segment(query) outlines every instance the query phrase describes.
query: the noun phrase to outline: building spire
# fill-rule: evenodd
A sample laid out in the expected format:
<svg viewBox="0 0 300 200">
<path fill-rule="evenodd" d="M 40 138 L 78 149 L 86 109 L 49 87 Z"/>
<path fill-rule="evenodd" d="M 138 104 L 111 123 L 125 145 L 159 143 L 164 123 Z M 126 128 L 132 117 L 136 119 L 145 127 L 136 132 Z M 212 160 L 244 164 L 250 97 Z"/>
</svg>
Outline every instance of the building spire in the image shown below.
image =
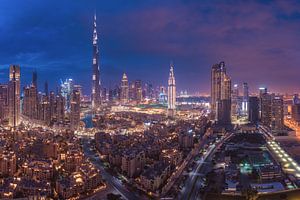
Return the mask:
<svg viewBox="0 0 300 200">
<path fill-rule="evenodd" d="M 91 98 L 92 102 L 92 106 L 93 108 L 97 108 L 101 103 L 101 85 L 100 78 L 99 59 L 98 38 L 97 34 L 96 15 L 96 11 L 94 15 L 93 30 L 93 55 L 92 66 L 93 70 L 92 79 L 92 94 Z"/>
</svg>

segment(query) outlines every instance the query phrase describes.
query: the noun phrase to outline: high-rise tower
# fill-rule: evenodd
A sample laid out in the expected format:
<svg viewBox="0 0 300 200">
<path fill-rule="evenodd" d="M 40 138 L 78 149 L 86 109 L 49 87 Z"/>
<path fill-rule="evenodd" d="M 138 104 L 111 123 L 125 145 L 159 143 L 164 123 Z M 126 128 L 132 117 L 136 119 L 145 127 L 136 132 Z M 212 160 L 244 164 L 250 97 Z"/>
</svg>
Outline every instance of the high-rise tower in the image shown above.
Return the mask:
<svg viewBox="0 0 300 200">
<path fill-rule="evenodd" d="M 92 104 L 92 108 L 97 108 L 101 103 L 101 84 L 100 79 L 99 60 L 99 55 L 98 40 L 96 22 L 96 13 L 94 16 L 94 21 L 93 40 L 93 55 L 92 66 L 93 70 L 92 79 L 92 92 L 91 96 Z"/>
<path fill-rule="evenodd" d="M 176 86 L 174 72 L 174 67 L 172 62 L 170 65 L 170 70 L 168 82 L 168 116 L 173 117 L 176 113 Z"/>
<path fill-rule="evenodd" d="M 212 117 L 220 124 L 230 124 L 231 122 L 231 81 L 230 77 L 226 74 L 226 69 L 224 61 L 219 63 L 212 66 L 211 79 L 211 105 Z"/>
<path fill-rule="evenodd" d="M 9 122 L 10 126 L 15 127 L 19 125 L 20 121 L 20 66 L 18 65 L 12 65 L 10 66 L 9 77 Z"/>
<path fill-rule="evenodd" d="M 248 115 L 248 111 L 249 107 L 248 109 L 249 105 L 248 107 L 249 101 L 249 91 L 248 84 L 244 82 L 243 85 L 243 94 L 242 109 L 243 115 L 246 116 Z"/>
<path fill-rule="evenodd" d="M 128 101 L 129 97 L 129 93 L 128 80 L 127 76 L 124 72 L 121 83 L 121 100 L 122 104 L 126 104 Z"/>
</svg>

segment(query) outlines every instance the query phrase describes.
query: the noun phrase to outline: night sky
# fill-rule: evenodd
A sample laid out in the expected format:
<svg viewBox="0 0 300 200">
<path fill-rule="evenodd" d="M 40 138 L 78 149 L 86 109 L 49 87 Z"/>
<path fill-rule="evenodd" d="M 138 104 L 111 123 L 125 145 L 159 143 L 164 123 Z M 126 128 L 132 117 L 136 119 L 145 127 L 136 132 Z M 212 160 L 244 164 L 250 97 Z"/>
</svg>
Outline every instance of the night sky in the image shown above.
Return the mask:
<svg viewBox="0 0 300 200">
<path fill-rule="evenodd" d="M 101 72 L 101 77 L 104 87 L 112 87 L 120 81 L 123 72 L 127 73 L 129 80 L 139 79 L 158 85 L 167 85 L 169 62 L 173 59 L 178 90 L 187 90 L 191 92 L 209 92 L 210 84 L 210 69 L 212 64 L 223 61 L 227 64 L 228 74 L 232 77 L 233 83 L 249 82 L 250 91 L 256 91 L 259 86 L 266 86 L 275 92 L 294 92 L 299 90 L 300 81 L 300 1 L 239 1 L 159 0 L 155 1 L 147 0 L 140 1 L 118 0 L 97 1 L 79 0 L 61 1 L 0 0 L 0 83 L 8 82 L 8 65 L 15 63 L 21 65 L 22 77 L 22 85 L 29 84 L 32 70 L 37 69 L 40 86 L 47 79 L 52 90 L 58 84 L 60 79 L 73 78 L 76 83 L 83 85 L 85 93 L 89 93 L 91 84 L 92 38 L 92 25 L 93 15 L 96 10 L 97 15 L 100 52 Z"/>
</svg>

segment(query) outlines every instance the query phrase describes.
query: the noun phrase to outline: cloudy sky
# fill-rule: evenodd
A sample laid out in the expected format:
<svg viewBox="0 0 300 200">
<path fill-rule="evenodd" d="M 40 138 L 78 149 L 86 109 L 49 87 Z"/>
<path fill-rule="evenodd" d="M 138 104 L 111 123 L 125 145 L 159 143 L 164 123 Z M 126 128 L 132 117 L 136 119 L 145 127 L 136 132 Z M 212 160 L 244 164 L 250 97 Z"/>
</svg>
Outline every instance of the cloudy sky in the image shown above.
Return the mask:
<svg viewBox="0 0 300 200">
<path fill-rule="evenodd" d="M 79 84 L 83 85 L 85 92 L 89 93 L 91 84 L 92 38 L 92 25 L 93 15 L 96 10 L 100 46 L 101 78 L 104 86 L 108 88 L 113 86 L 120 81 L 123 72 L 127 73 L 129 80 L 139 79 L 158 85 L 167 85 L 169 62 L 173 60 L 175 67 L 175 73 L 178 89 L 193 92 L 208 92 L 210 87 L 210 69 L 212 64 L 225 61 L 233 83 L 249 82 L 251 91 L 256 91 L 259 86 L 266 86 L 275 92 L 292 92 L 299 91 L 300 81 L 300 1 L 217 1 L 209 0 L 205 1 L 193 0 L 108 0 L 104 1 L 70 0 L 50 0 L 46 1 L 30 0 L 0 0 L 0 82 L 8 82 L 8 65 L 15 63 L 21 65 L 22 77 L 22 86 L 30 83 L 31 73 L 35 68 L 38 72 L 40 88 L 45 80 L 49 81 L 50 88 L 54 89 L 61 79 L 72 78 Z"/>
</svg>

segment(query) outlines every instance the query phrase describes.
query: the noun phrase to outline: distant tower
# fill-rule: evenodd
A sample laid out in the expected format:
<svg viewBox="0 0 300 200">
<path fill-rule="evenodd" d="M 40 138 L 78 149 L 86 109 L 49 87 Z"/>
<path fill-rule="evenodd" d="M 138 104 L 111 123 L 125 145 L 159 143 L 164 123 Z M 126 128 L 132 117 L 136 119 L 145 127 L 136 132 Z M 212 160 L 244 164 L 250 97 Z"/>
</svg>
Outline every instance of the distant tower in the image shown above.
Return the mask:
<svg viewBox="0 0 300 200">
<path fill-rule="evenodd" d="M 170 65 L 170 70 L 168 82 L 168 116 L 172 117 L 175 116 L 176 110 L 176 88 L 174 72 L 174 67 L 172 62 Z"/>
<path fill-rule="evenodd" d="M 128 101 L 129 97 L 129 93 L 128 80 L 127 76 L 124 72 L 121 83 L 121 100 L 122 104 L 126 104 Z"/>
<path fill-rule="evenodd" d="M 10 66 L 9 77 L 9 122 L 10 126 L 15 127 L 19 125 L 20 121 L 20 66 L 18 65 L 12 65 Z"/>
<path fill-rule="evenodd" d="M 91 96 L 92 104 L 92 108 L 97 108 L 101 103 L 101 87 L 100 78 L 99 61 L 99 57 L 98 40 L 96 22 L 96 13 L 94 16 L 94 22 L 93 41 L 93 57 L 92 66 L 93 70 L 92 79 L 92 92 Z"/>
</svg>

